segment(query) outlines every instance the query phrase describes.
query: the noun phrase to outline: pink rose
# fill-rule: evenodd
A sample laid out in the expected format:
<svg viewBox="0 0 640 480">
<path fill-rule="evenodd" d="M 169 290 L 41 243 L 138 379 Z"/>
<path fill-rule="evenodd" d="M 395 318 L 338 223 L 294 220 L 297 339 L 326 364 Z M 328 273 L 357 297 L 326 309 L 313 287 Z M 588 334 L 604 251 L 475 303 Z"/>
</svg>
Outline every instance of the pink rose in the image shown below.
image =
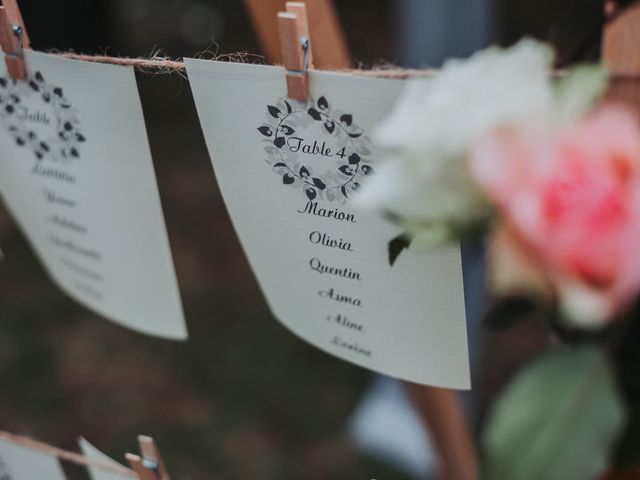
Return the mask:
<svg viewBox="0 0 640 480">
<path fill-rule="evenodd" d="M 610 318 L 630 304 L 640 290 L 640 130 L 633 115 L 617 107 L 606 107 L 570 128 L 552 133 L 537 132 L 524 128 L 494 132 L 474 146 L 470 159 L 472 174 L 489 199 L 494 201 L 503 223 L 497 239 L 502 247 L 493 249 L 493 264 L 504 272 L 497 277 L 511 279 L 511 288 L 541 291 L 539 285 L 549 285 L 570 318 L 584 325 L 597 323 Z M 505 275 L 504 268 L 528 272 L 527 276 Z M 504 265 L 500 251 L 508 252 L 512 265 Z M 530 281 L 532 270 L 538 274 L 535 282 Z M 525 253 L 514 257 L 513 252 Z M 513 264 L 515 257 L 521 265 Z"/>
</svg>

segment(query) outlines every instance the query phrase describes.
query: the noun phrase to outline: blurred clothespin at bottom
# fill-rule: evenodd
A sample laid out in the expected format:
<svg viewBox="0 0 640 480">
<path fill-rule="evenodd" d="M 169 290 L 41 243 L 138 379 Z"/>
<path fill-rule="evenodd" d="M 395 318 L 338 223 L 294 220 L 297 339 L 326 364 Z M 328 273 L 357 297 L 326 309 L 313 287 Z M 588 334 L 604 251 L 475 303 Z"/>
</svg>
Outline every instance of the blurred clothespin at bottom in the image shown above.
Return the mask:
<svg viewBox="0 0 640 480">
<path fill-rule="evenodd" d="M 138 439 L 141 455 L 142 456 L 128 453 L 124 456 L 140 480 L 170 480 L 166 467 L 158 449 L 153 439 L 149 436 L 140 435 Z"/>
</svg>

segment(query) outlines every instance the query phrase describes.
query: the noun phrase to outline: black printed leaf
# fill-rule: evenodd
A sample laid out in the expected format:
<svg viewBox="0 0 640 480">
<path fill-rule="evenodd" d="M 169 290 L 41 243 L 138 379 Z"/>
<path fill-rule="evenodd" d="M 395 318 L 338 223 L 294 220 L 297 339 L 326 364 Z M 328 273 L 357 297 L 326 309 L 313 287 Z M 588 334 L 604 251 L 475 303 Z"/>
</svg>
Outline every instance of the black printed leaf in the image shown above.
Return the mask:
<svg viewBox="0 0 640 480">
<path fill-rule="evenodd" d="M 306 178 L 310 176 L 310 173 L 308 169 L 304 166 L 302 166 L 299 171 L 300 176 L 304 178 Z"/>
<path fill-rule="evenodd" d="M 6 88 L 7 84 L 7 79 L 5 78 L 0 77 L 0 87 L 5 88 Z"/>
<path fill-rule="evenodd" d="M 261 134 L 267 137 L 271 137 L 273 133 L 270 127 L 266 126 L 261 126 L 263 127 L 259 127 L 258 130 Z"/>
<path fill-rule="evenodd" d="M 362 165 L 361 167 L 361 171 L 366 175 L 370 175 L 370 174 L 374 173 L 374 172 L 373 168 L 367 165 Z"/>
<path fill-rule="evenodd" d="M 360 187 L 360 184 L 357 182 L 353 182 L 352 185 L 352 189 L 353 191 L 357 191 Z"/>
<path fill-rule="evenodd" d="M 358 164 L 360 161 L 360 157 L 358 154 L 354 153 L 348 157 L 349 164 L 354 165 Z"/>
<path fill-rule="evenodd" d="M 296 132 L 295 131 L 292 127 L 291 127 L 288 125 L 282 125 L 281 128 L 284 134 L 286 135 L 290 135 Z"/>
<path fill-rule="evenodd" d="M 348 198 L 346 187 L 343 184 L 340 189 L 343 195 Z"/>
<path fill-rule="evenodd" d="M 51 99 L 50 94 L 46 92 L 42 94 L 42 99 L 47 103 L 49 103 Z"/>
<path fill-rule="evenodd" d="M 285 137 L 276 137 L 274 141 L 274 145 L 278 148 L 282 148 L 282 146 L 284 146 L 286 142 Z"/>
<path fill-rule="evenodd" d="M 45 151 L 48 152 L 50 149 L 47 143 L 43 142 L 40 142 L 40 148 Z"/>
<path fill-rule="evenodd" d="M 279 162 L 275 164 L 272 166 L 275 168 L 283 167 L 286 167 L 286 164 L 282 162 Z"/>
<path fill-rule="evenodd" d="M 340 121 L 344 123 L 345 125 L 350 126 L 352 123 L 352 115 L 348 114 L 344 114 L 340 117 Z"/>
<path fill-rule="evenodd" d="M 76 158 L 80 155 L 75 147 L 72 147 L 69 152 L 72 157 L 76 157 Z"/>
<path fill-rule="evenodd" d="M 314 188 L 310 187 L 306 187 L 305 189 L 305 193 L 309 200 L 313 200 L 316 198 L 317 194 Z"/>
<path fill-rule="evenodd" d="M 73 126 L 70 121 L 69 123 L 68 121 L 66 122 L 65 122 L 63 126 L 66 131 L 71 131 L 73 128 Z"/>
<path fill-rule="evenodd" d="M 34 139 L 36 138 L 36 133 L 33 131 L 29 131 L 27 135 L 29 139 L 33 140 Z"/>
<path fill-rule="evenodd" d="M 62 89 L 58 87 L 57 87 L 53 89 L 53 93 L 59 97 L 62 97 L 63 93 Z"/>
<path fill-rule="evenodd" d="M 283 183 L 284 184 L 288 185 L 294 183 L 295 179 L 293 176 L 287 173 L 287 174 L 284 175 L 282 179 Z"/>
<path fill-rule="evenodd" d="M 44 80 L 44 79 L 42 75 L 39 71 L 35 73 L 35 79 L 39 82 L 43 82 Z"/>
<path fill-rule="evenodd" d="M 21 100 L 20 99 L 17 95 L 13 94 L 10 97 L 10 98 L 15 104 L 20 103 Z"/>
<path fill-rule="evenodd" d="M 406 249 L 410 246 L 411 241 L 406 235 L 402 234 L 389 241 L 388 245 L 389 265 L 393 266 L 400 254 Z"/>
<path fill-rule="evenodd" d="M 287 109 L 288 113 L 292 113 L 292 111 L 293 111 L 291 106 L 285 99 L 284 102 Z"/>
<path fill-rule="evenodd" d="M 324 190 L 326 187 L 326 186 L 319 178 L 315 178 L 315 176 L 312 180 L 314 185 L 320 190 Z"/>
<path fill-rule="evenodd" d="M 361 136 L 363 134 L 361 133 L 349 133 L 349 136 L 353 138 L 357 138 Z"/>
<path fill-rule="evenodd" d="M 327 132 L 331 134 L 335 129 L 335 125 L 333 121 L 326 121 L 324 124 L 324 126 L 327 131 Z"/>
<path fill-rule="evenodd" d="M 76 133 L 76 140 L 79 142 L 85 142 L 86 140 L 86 139 L 82 134 L 78 133 Z"/>
<path fill-rule="evenodd" d="M 321 115 L 319 111 L 313 108 L 309 108 L 308 113 L 312 118 L 319 121 L 320 119 L 321 121 Z"/>
<path fill-rule="evenodd" d="M 20 146 L 26 145 L 25 144 L 25 140 L 22 138 L 18 137 L 17 139 L 16 137 L 16 143 Z"/>
<path fill-rule="evenodd" d="M 35 154 L 37 159 L 40 160 L 43 158 L 43 154 L 39 151 L 36 151 Z M 2 478 L 1 476 L 0 479 Z"/>
<path fill-rule="evenodd" d="M 281 111 L 277 107 L 269 105 L 268 107 L 268 111 L 271 116 L 277 119 L 278 118 L 279 118 Z"/>
<path fill-rule="evenodd" d="M 33 80 L 32 79 L 29 83 L 29 87 L 30 86 L 32 90 L 37 91 L 39 91 L 40 88 L 38 84 Z"/>
<path fill-rule="evenodd" d="M 327 101 L 325 97 L 323 96 L 322 96 L 318 99 L 317 103 L 318 107 L 322 110 L 326 110 L 328 107 L 329 106 Z"/>
<path fill-rule="evenodd" d="M 13 105 L 6 105 L 5 110 L 8 114 L 12 114 L 13 113 L 15 109 Z"/>
<path fill-rule="evenodd" d="M 339 167 L 339 171 L 346 175 L 352 175 L 353 173 L 352 169 L 347 165 L 343 165 Z"/>
</svg>

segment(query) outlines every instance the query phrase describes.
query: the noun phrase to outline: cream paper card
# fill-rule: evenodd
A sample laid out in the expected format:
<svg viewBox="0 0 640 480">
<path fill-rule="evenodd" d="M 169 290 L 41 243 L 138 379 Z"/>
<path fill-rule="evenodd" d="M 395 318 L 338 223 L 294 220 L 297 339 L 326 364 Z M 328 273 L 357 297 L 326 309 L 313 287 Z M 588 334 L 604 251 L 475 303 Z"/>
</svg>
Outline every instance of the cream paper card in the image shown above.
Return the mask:
<svg viewBox="0 0 640 480">
<path fill-rule="evenodd" d="M 84 438 L 80 437 L 77 441 L 82 452 L 87 459 L 97 461 L 107 465 L 111 465 L 115 468 L 125 469 L 125 467 L 100 451 Z M 123 475 L 103 469 L 89 465 L 87 465 L 87 469 L 92 480 L 118 480 L 131 479 L 131 475 Z"/>
<path fill-rule="evenodd" d="M 394 227 L 376 215 L 352 209 L 349 202 L 361 182 L 376 170 L 377 154 L 367 135 L 390 109 L 404 82 L 365 78 L 333 73 L 311 72 L 311 99 L 306 105 L 287 99 L 283 68 L 186 59 L 186 66 L 202 127 L 219 185 L 238 235 L 274 315 L 291 330 L 314 345 L 345 360 L 388 375 L 420 383 L 463 389 L 470 387 L 461 261 L 458 247 L 427 254 L 403 253 L 393 268 L 388 263 L 387 242 L 399 233 Z"/>
<path fill-rule="evenodd" d="M 53 55 L 26 51 L 26 60 L 31 76 L 29 81 L 15 83 L 7 78 L 4 59 L 0 57 L 0 192 L 10 211 L 32 245 L 55 282 L 74 299 L 109 319 L 140 332 L 173 339 L 185 339 L 187 334 L 134 73 L 131 68 L 70 60 Z"/>
<path fill-rule="evenodd" d="M 0 439 L 0 480 L 67 480 L 62 470 L 57 457 L 48 454 L 15 444 L 4 439 Z"/>
</svg>

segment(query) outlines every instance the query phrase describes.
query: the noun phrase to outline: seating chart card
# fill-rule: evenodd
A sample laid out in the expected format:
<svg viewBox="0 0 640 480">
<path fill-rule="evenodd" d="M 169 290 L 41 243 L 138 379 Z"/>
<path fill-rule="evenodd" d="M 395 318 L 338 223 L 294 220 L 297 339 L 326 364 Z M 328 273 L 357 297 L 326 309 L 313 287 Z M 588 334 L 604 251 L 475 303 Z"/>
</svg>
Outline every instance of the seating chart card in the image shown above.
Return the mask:
<svg viewBox="0 0 640 480">
<path fill-rule="evenodd" d="M 374 174 L 379 158 L 368 134 L 390 109 L 403 86 L 402 80 L 373 79 L 327 72 L 310 72 L 310 98 L 305 104 L 286 98 L 285 71 L 281 68 L 186 59 L 186 65 L 202 127 L 219 185 L 238 235 L 274 315 L 296 334 L 333 355 L 370 369 L 413 382 L 463 389 L 470 386 L 460 248 L 445 249 L 429 254 L 404 252 L 393 267 L 389 266 L 387 244 L 399 231 L 377 215 L 353 209 L 350 202 L 361 183 Z"/>
<path fill-rule="evenodd" d="M 0 192 L 7 206 L 55 282 L 74 299 L 109 319 L 140 332 L 173 339 L 185 339 L 187 334 L 134 73 L 132 68 L 71 60 L 26 50 L 26 61 L 30 74 L 29 80 L 15 82 L 7 77 L 4 58 L 0 56 Z"/>
<path fill-rule="evenodd" d="M 0 479 L 5 480 L 67 480 L 56 456 L 48 454 L 15 444 L 4 439 L 0 439 Z"/>
</svg>

